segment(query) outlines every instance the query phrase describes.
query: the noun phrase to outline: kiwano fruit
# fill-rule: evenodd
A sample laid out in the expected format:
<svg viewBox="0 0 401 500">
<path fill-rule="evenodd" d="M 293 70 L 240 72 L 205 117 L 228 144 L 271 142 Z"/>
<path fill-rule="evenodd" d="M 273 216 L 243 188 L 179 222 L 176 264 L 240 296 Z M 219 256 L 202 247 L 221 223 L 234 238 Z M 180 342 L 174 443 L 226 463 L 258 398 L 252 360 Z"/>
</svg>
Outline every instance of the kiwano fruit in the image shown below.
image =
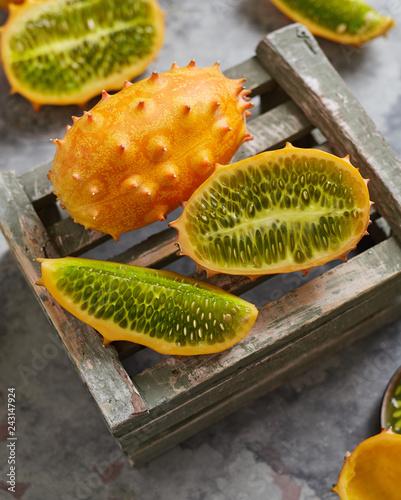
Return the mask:
<svg viewBox="0 0 401 500">
<path fill-rule="evenodd" d="M 337 258 L 345 260 L 348 253 L 366 232 L 369 221 L 370 204 L 367 183 L 350 163 L 348 157 L 341 159 L 319 150 L 296 148 L 288 143 L 284 149 L 263 153 L 231 165 L 219 166 L 214 174 L 199 187 L 188 201 L 180 218 L 170 224 L 179 231 L 178 242 L 182 253 L 187 255 L 197 262 L 199 268 L 207 271 L 209 276 L 218 273 L 257 276 L 272 273 L 282 273 L 302 270 L 306 272 L 311 268 Z"/>
<path fill-rule="evenodd" d="M 58 259 L 37 259 L 41 264 L 42 276 L 37 285 L 45 286 L 52 296 L 66 309 L 78 318 L 95 328 L 104 338 L 104 344 L 117 340 L 126 340 L 147 346 L 161 353 L 185 355 L 202 354 L 218 352 L 231 346 L 246 336 L 256 319 L 258 312 L 255 306 L 214 286 L 167 271 L 150 269 L 94 260 L 67 257 Z"/>
<path fill-rule="evenodd" d="M 57 105 L 74 104 L 84 105 L 89 99 L 97 95 L 104 89 L 120 89 L 125 80 L 136 77 L 154 60 L 164 41 L 164 16 L 156 0 L 48 0 L 27 0 L 21 5 L 10 5 L 10 17 L 2 29 L 1 44 L 1 53 L 3 66 L 13 92 L 17 92 L 29 99 L 37 109 L 43 104 L 53 104 Z"/>
<path fill-rule="evenodd" d="M 57 149 L 49 176 L 53 184 L 55 194 L 74 220 L 89 228 L 112 235 L 117 241 L 120 234 L 163 219 L 183 201 L 187 200 L 196 188 L 214 171 L 216 162 L 228 163 L 240 145 L 251 138 L 245 127 L 245 119 L 252 105 L 247 96 L 250 91 L 242 89 L 244 79 L 230 80 L 221 73 L 217 63 L 209 68 L 198 68 L 193 61 L 187 67 L 179 68 L 175 63 L 170 71 L 160 74 L 153 72 L 152 76 L 134 84 L 127 83 L 121 91 L 112 96 L 104 92 L 101 101 L 89 112 L 78 118 L 62 140 L 54 139 Z"/>
<path fill-rule="evenodd" d="M 360 45 L 380 35 L 385 35 L 388 30 L 395 26 L 394 20 L 389 16 L 382 15 L 362 0 L 272 0 L 273 4 L 291 19 L 304 25 L 315 35 L 321 36 L 336 42 L 353 45 Z"/>
<path fill-rule="evenodd" d="M 23 2 L 25 0 L 0 0 L 0 8 L 4 9 L 5 10 L 9 10 L 10 6 L 10 4 L 19 4 Z"/>
<path fill-rule="evenodd" d="M 401 435 L 395 434 L 390 431 L 383 431 L 379 434 L 367 439 L 358 445 L 354 451 L 346 457 L 337 485 L 333 489 L 342 500 L 400 500 L 401 459 Z"/>
</svg>

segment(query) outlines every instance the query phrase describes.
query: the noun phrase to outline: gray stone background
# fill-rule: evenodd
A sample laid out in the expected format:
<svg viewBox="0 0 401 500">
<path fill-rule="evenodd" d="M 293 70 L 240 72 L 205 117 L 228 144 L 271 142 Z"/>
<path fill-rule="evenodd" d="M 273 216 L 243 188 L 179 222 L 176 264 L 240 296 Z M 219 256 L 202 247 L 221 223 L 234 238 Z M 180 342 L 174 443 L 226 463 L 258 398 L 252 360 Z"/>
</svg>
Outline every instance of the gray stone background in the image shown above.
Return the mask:
<svg viewBox="0 0 401 500">
<path fill-rule="evenodd" d="M 131 469 L 90 398 L 15 263 L 4 237 L 0 236 L 0 500 L 13 498 L 5 489 L 6 453 L 6 387 L 15 386 L 17 393 L 17 472 L 18 492 L 14 498 L 29 500 L 134 500 L 172 499 L 183 500 L 328 500 L 338 498 L 329 491 L 338 478 L 344 453 L 380 429 L 379 414 L 381 399 L 388 380 L 401 363 L 401 322 L 387 326 L 330 359 L 310 368 L 305 374 L 182 443 L 140 468 Z M 267 0 L 160 0 L 166 15 L 166 41 L 157 61 L 149 67 L 146 76 L 154 69 L 166 71 L 174 60 L 183 65 L 195 58 L 198 66 L 210 65 L 219 59 L 223 70 L 250 57 L 262 36 L 290 22 Z M 401 31 L 395 28 L 387 36 L 358 49 L 318 39 L 323 49 L 397 154 L 401 155 Z M 23 172 L 52 157 L 55 151 L 50 137 L 62 137 L 72 115 L 81 113 L 76 107 L 45 107 L 37 114 L 21 96 L 8 94 L 9 86 L 0 68 L 0 171 L 13 170 Z M 370 4 L 392 15 L 401 26 L 401 0 L 371 0 Z"/>
</svg>

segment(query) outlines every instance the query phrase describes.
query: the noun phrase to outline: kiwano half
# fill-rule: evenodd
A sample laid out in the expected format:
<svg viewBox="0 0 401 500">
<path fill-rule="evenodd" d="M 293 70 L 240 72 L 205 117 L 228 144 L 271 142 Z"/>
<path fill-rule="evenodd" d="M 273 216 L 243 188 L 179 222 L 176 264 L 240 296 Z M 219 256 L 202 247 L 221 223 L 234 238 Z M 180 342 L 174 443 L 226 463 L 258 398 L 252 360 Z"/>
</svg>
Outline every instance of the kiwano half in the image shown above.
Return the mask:
<svg viewBox="0 0 401 500">
<path fill-rule="evenodd" d="M 366 232 L 369 221 L 370 204 L 367 183 L 350 163 L 348 157 L 341 159 L 319 150 L 296 148 L 288 143 L 284 149 L 264 153 L 230 165 L 219 166 L 214 174 L 199 187 L 186 204 L 181 217 L 171 225 L 179 231 L 178 242 L 182 253 L 187 255 L 197 262 L 199 268 L 207 270 L 209 276 L 218 273 L 257 276 L 272 273 L 283 273 L 301 270 L 305 272 L 312 268 L 337 258 L 345 260 L 349 251 L 355 248 L 358 242 Z"/>
</svg>

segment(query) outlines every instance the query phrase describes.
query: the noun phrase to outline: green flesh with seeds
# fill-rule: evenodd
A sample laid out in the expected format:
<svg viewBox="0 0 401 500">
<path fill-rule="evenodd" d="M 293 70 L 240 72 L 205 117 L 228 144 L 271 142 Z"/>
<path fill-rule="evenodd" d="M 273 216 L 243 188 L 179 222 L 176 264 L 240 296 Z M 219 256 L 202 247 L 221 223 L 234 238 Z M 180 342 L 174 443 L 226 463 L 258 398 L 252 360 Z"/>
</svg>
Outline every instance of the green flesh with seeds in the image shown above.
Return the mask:
<svg viewBox="0 0 401 500">
<path fill-rule="evenodd" d="M 322 0 L 284 0 L 283 4 L 295 12 L 299 13 L 303 17 L 331 31 L 335 32 L 346 33 L 352 35 L 368 34 L 376 29 L 383 21 L 383 16 L 376 11 L 364 2 L 359 0 L 336 0 L 332 1 Z"/>
<path fill-rule="evenodd" d="M 313 267 L 345 253 L 355 246 L 366 228 L 369 209 L 369 200 L 365 183 L 362 178 L 356 180 L 357 171 L 343 160 L 344 168 L 337 167 L 331 156 L 311 158 L 294 148 L 291 155 L 284 149 L 282 154 L 266 153 L 227 167 L 222 167 L 197 190 L 186 206 L 179 227 L 181 244 L 183 232 L 191 250 L 183 243 L 182 249 L 201 266 L 215 272 L 226 272 L 234 274 L 265 274 L 271 272 L 286 272 Z M 347 244 L 351 239 L 352 247 Z"/>
<path fill-rule="evenodd" d="M 387 428 L 391 427 L 394 433 L 401 434 L 401 381 L 395 389 L 391 399 L 390 406 L 388 413 L 388 417 Z"/>
<path fill-rule="evenodd" d="M 83 259 L 66 258 L 44 260 L 42 264 L 42 278 L 45 286 L 61 305 L 81 319 L 92 325 L 108 340 L 130 340 L 130 334 L 136 334 L 131 340 L 154 348 L 160 352 L 167 352 L 189 354 L 219 351 L 241 339 L 249 330 L 256 316 L 254 306 L 237 297 L 204 283 L 169 272 Z"/>
<path fill-rule="evenodd" d="M 22 17 L 14 31 L 9 43 L 12 62 L 12 70 L 19 81 L 32 91 L 55 95 L 66 95 L 75 93 L 85 85 L 98 79 L 104 79 L 132 65 L 138 60 L 151 53 L 155 36 L 152 9 L 146 0 L 113 0 L 109 2 L 102 0 L 95 1 L 83 0 L 65 0 L 60 2 L 48 2 L 39 10 L 35 11 L 35 15 Z"/>
</svg>

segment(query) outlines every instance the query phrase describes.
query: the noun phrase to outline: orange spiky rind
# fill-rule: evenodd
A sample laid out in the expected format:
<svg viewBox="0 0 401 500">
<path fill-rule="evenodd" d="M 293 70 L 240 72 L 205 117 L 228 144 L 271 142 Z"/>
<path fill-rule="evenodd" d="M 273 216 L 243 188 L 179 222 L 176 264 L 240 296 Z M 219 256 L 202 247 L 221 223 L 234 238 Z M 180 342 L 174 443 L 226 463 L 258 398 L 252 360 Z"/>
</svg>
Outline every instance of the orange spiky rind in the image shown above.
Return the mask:
<svg viewBox="0 0 401 500">
<path fill-rule="evenodd" d="M 187 200 L 192 193 L 215 169 L 215 162 L 228 163 L 240 145 L 253 137 L 247 132 L 245 124 L 245 111 L 253 105 L 237 97 L 237 84 L 224 76 L 216 65 L 206 68 L 198 68 L 191 61 L 188 66 L 171 70 L 130 85 L 111 97 L 106 91 L 94 108 L 84 113 L 85 119 L 73 117 L 74 125 L 64 137 L 63 154 L 56 154 L 53 164 L 57 175 L 53 180 L 54 191 L 74 220 L 89 228 L 110 234 L 116 239 L 119 234 L 141 227 L 160 219 L 160 214 L 166 215 L 179 206 L 182 200 Z M 96 202 L 102 205 L 102 211 L 94 222 L 90 214 L 94 201 L 86 198 L 85 187 L 91 178 L 106 186 Z M 70 169 L 80 174 L 82 181 L 79 187 L 71 184 Z M 133 193 L 134 184 L 142 187 Z M 130 181 L 133 175 L 136 179 L 134 183 Z"/>
<path fill-rule="evenodd" d="M 289 143 L 281 150 L 267 152 L 231 165 L 219 165 L 214 174 L 201 185 L 188 201 L 180 218 L 170 223 L 178 232 L 178 239 L 182 254 L 188 256 L 205 269 L 213 272 L 252 276 L 282 272 L 305 271 L 334 259 L 346 260 L 348 254 L 365 234 L 369 221 L 369 195 L 366 184 L 356 169 L 347 161 L 318 150 L 295 148 Z M 249 176 L 248 171 L 257 172 L 253 174 L 261 182 L 262 174 L 271 179 L 276 165 L 287 165 L 288 158 L 292 163 L 307 165 L 309 157 L 316 163 L 323 160 L 331 173 L 330 181 L 326 188 L 333 189 L 333 193 L 342 190 L 345 196 L 348 191 L 354 193 L 347 203 L 335 200 L 336 212 L 331 209 L 331 204 L 327 205 L 327 214 L 338 212 L 338 217 L 351 217 L 350 212 L 355 212 L 356 222 L 340 222 L 344 219 L 320 222 L 325 213 L 321 208 L 316 212 L 315 205 L 309 201 L 304 205 L 298 197 L 297 202 L 299 208 L 290 208 L 296 205 L 279 204 L 273 206 L 261 189 Z M 296 246 L 291 252 L 288 248 L 282 259 L 265 261 L 261 248 L 267 248 L 264 235 L 269 234 L 269 224 L 284 224 L 284 229 L 288 233 L 291 222 L 299 219 L 302 228 L 302 219 L 319 224 L 340 224 L 335 230 L 333 225 L 329 233 L 322 232 L 319 240 L 313 240 L 315 247 L 309 258 L 306 253 L 302 259 L 296 256 Z M 245 237 L 240 224 L 244 219 L 245 228 L 252 228 L 253 239 L 259 231 L 258 253 L 250 235 L 250 244 L 249 265 L 245 259 L 239 264 L 240 239 Z M 224 196 L 235 208 L 235 212 L 223 216 L 218 201 L 220 183 L 225 185 L 226 192 Z M 235 182 L 252 187 L 254 193 L 263 194 L 259 198 L 252 193 L 252 203 L 248 202 L 250 194 L 246 194 L 246 188 L 243 195 L 247 201 L 238 206 Z M 251 223 L 253 219 L 247 216 L 249 209 L 255 218 L 255 206 L 259 206 L 258 218 L 264 223 L 260 226 Z M 284 183 L 280 193 L 294 193 L 294 186 L 286 188 Z M 299 173 L 299 182 L 304 183 L 308 173 L 305 169 L 305 174 Z M 329 238 L 334 243 L 325 251 L 325 238 Z M 288 180 L 293 167 L 289 167 L 288 173 L 284 174 L 282 170 L 280 175 Z M 302 240 L 303 249 L 312 244 L 312 240 Z M 293 238 L 300 242 L 305 236 L 295 234 Z M 220 221 L 214 230 L 210 221 Z M 314 213 L 322 214 L 317 217 L 318 221 L 313 220 Z M 193 224 L 193 217 L 197 217 L 197 228 Z M 273 238 L 284 238 L 283 232 Z M 287 240 L 280 245 L 289 244 L 288 235 Z M 341 184 L 346 177 L 348 184 Z M 262 189 L 271 189 L 268 184 Z M 238 194 L 243 189 L 238 185 Z M 208 241 L 204 240 L 203 235 L 207 235 Z M 234 195 L 230 194 L 231 185 Z M 286 195 L 279 194 L 284 200 Z M 262 204 L 266 209 L 265 213 L 262 208 Z M 213 202 L 213 210 L 209 204 Z M 326 182 L 327 176 L 321 182 Z M 296 175 L 294 182 L 298 182 Z M 231 255 L 235 256 L 230 260 Z"/>
<path fill-rule="evenodd" d="M 71 32 L 78 29 L 80 34 L 78 47 L 82 49 L 87 45 L 92 48 L 96 45 L 101 49 L 104 44 L 94 44 L 97 36 L 104 37 L 103 19 L 101 30 L 97 21 L 96 11 L 81 13 L 82 25 L 67 26 L 65 34 L 57 32 L 53 47 L 52 32 L 57 24 L 54 19 L 68 23 L 68 18 L 77 24 L 77 16 L 63 17 L 63 9 L 75 9 L 68 0 L 61 0 L 57 2 L 46 2 L 35 0 L 26 0 L 20 5 L 12 5 L 7 21 L 2 28 L 1 45 L 1 56 L 4 69 L 12 90 L 22 95 L 31 102 L 35 110 L 46 104 L 57 105 L 68 105 L 75 104 L 84 108 L 89 101 L 104 89 L 113 90 L 121 88 L 125 80 L 133 79 L 142 73 L 156 57 L 164 42 L 165 26 L 163 13 L 157 0 L 146 0 L 146 9 L 138 9 L 141 13 L 146 12 L 146 18 L 139 19 L 153 31 L 148 51 L 137 55 L 133 61 L 128 56 L 120 66 L 115 66 L 112 73 L 97 72 L 97 67 L 89 74 L 85 65 L 93 55 L 81 57 L 83 63 L 68 54 L 68 46 L 61 63 L 57 64 L 60 59 L 57 55 L 59 51 L 58 45 L 69 39 Z M 44 72 L 49 71 L 47 63 L 35 73 L 35 82 L 21 78 L 26 73 L 14 69 L 19 68 L 18 63 L 25 61 L 32 61 L 32 66 L 38 67 L 36 56 L 45 58 L 50 55 L 55 66 L 52 74 L 58 75 L 61 70 L 77 73 L 77 82 L 82 82 L 80 86 L 72 87 L 65 85 L 61 88 L 51 81 Z M 19 40 L 25 36 L 30 38 L 29 49 L 14 49 L 23 46 Z M 116 27 L 117 20 L 113 18 L 113 9 L 109 10 L 110 27 Z M 131 16 L 126 19 L 118 20 L 124 34 L 123 22 L 131 25 L 133 20 Z M 107 59 L 101 51 L 96 56 L 97 60 Z M 44 24 L 39 19 L 44 16 L 51 21 Z M 98 12 L 109 6 L 105 0 Z M 43 31 L 46 31 L 46 45 L 39 42 L 44 39 Z"/>
</svg>

